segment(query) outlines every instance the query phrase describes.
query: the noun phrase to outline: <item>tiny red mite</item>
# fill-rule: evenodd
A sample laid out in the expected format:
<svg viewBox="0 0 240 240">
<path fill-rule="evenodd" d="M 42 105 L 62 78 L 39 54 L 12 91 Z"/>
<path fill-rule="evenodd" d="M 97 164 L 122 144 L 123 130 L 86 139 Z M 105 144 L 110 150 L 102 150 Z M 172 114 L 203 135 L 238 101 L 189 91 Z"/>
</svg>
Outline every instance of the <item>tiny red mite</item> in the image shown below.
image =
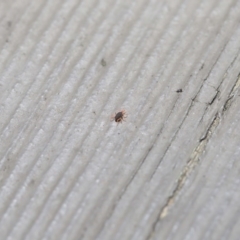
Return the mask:
<svg viewBox="0 0 240 240">
<path fill-rule="evenodd" d="M 122 123 L 122 120 L 123 122 L 126 117 L 126 112 L 127 111 L 123 110 L 117 113 L 114 114 L 116 115 L 112 117 L 112 120 L 115 120 L 115 122 L 120 123 Z"/>
</svg>

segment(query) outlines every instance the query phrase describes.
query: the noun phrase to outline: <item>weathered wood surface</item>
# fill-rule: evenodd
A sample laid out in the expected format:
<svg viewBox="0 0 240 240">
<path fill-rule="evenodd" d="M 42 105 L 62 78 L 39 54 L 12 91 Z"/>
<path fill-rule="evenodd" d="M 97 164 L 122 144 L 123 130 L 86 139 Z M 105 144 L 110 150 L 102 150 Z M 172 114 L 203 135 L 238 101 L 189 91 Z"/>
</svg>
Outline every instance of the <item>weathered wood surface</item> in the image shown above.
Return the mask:
<svg viewBox="0 0 240 240">
<path fill-rule="evenodd" d="M 0 239 L 88 239 L 108 240 L 203 239 L 240 239 L 240 133 L 240 102 L 239 98 L 240 76 L 240 1 L 234 0 L 101 0 L 36 0 L 13 0 L 0 2 L 0 70 L 0 115 Z M 126 122 L 118 125 L 110 120 L 112 114 L 124 108 L 128 114 Z"/>
</svg>

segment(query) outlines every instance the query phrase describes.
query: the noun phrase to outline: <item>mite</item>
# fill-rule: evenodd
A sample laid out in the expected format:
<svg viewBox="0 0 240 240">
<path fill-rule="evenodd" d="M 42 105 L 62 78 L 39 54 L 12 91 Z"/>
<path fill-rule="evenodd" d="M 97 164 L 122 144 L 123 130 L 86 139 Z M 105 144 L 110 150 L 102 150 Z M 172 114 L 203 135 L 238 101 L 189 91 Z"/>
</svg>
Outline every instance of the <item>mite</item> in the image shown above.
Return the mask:
<svg viewBox="0 0 240 240">
<path fill-rule="evenodd" d="M 112 121 L 113 120 L 118 123 L 123 123 L 121 122 L 125 120 L 124 119 L 128 116 L 126 116 L 126 111 L 125 110 L 121 110 L 120 112 L 114 114 L 116 115 L 112 117 Z"/>
</svg>

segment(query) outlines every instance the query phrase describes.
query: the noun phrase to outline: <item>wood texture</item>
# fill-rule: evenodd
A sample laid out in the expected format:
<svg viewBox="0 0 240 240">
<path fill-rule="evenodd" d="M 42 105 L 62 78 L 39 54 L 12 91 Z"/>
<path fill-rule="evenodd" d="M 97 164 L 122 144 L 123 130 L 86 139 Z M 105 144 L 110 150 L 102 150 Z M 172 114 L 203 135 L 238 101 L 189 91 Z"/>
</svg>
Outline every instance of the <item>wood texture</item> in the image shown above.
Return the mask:
<svg viewBox="0 0 240 240">
<path fill-rule="evenodd" d="M 240 235 L 240 162 L 240 102 L 239 98 L 240 78 L 240 0 L 135 0 L 48 0 L 11 0 L 0 2 L 0 144 L 0 227 L 1 239 L 12 239 L 123 240 L 180 240 L 227 239 L 238 240 Z M 124 109 L 127 113 L 126 121 L 118 124 L 110 119 L 113 114 Z"/>
</svg>

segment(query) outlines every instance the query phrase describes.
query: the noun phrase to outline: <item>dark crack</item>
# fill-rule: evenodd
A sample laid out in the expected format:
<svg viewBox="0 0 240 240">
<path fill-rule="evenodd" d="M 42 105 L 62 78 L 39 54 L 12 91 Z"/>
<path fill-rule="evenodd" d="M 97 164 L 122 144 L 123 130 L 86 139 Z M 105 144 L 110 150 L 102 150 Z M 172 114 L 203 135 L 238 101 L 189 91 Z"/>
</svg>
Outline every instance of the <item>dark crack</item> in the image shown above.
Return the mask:
<svg viewBox="0 0 240 240">
<path fill-rule="evenodd" d="M 184 167 L 177 182 L 176 186 L 173 191 L 171 195 L 168 198 L 165 205 L 162 208 L 156 220 L 153 224 L 153 229 L 151 233 L 148 238 L 149 240 L 155 232 L 156 227 L 160 220 L 164 218 L 168 215 L 169 209 L 173 204 L 174 203 L 176 198 L 180 191 L 183 187 L 187 178 L 193 171 L 198 164 L 199 160 L 205 149 L 207 144 L 213 133 L 219 124 L 220 118 L 218 114 L 216 114 L 205 134 L 203 138 L 201 139 L 200 140 L 198 145 L 194 150 L 191 155 L 190 158 Z"/>
</svg>

